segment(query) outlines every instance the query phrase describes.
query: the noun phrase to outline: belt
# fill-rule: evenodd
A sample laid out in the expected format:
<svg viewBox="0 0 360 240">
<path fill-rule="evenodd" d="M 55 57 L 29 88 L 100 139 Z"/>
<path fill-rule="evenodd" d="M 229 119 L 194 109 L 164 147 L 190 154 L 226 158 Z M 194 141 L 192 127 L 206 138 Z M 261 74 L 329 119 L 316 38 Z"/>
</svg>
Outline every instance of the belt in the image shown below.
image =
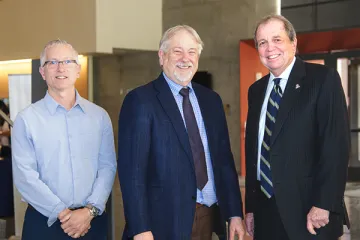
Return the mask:
<svg viewBox="0 0 360 240">
<path fill-rule="evenodd" d="M 69 210 L 74 211 L 74 210 L 83 209 L 84 207 L 83 206 L 81 207 L 69 208 Z M 32 205 L 28 204 L 28 208 L 32 209 L 37 211 Z"/>
<path fill-rule="evenodd" d="M 205 205 L 198 203 L 196 203 L 196 209 L 197 209 L 201 207 L 205 206 Z"/>
</svg>

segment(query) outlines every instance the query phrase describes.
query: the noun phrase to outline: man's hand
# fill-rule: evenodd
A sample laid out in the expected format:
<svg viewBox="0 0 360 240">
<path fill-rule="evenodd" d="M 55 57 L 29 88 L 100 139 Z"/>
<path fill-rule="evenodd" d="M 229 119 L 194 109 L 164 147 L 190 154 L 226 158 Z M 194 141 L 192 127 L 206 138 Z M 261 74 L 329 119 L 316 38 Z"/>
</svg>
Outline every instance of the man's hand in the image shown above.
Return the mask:
<svg viewBox="0 0 360 240">
<path fill-rule="evenodd" d="M 323 227 L 329 223 L 329 211 L 315 207 L 312 207 L 310 211 L 307 216 L 307 228 L 308 230 L 311 234 L 316 235 L 316 233 L 314 229 L 314 227 L 318 229 L 322 227 Z"/>
<path fill-rule="evenodd" d="M 245 232 L 242 220 L 240 217 L 232 217 L 230 221 L 229 232 L 229 236 L 230 236 L 229 240 L 235 240 L 235 236 L 236 234 L 239 238 L 239 240 L 243 240 L 244 238 Z"/>
<path fill-rule="evenodd" d="M 69 220 L 72 212 L 70 209 L 66 208 L 66 209 L 59 213 L 58 218 L 59 219 L 61 223 L 63 223 Z"/>
<path fill-rule="evenodd" d="M 79 238 L 80 236 L 84 236 L 88 231 L 90 228 L 90 223 L 93 218 L 94 217 L 90 215 L 89 209 L 85 208 L 81 209 L 80 209 L 72 211 L 69 219 L 61 224 L 61 226 L 65 233 L 72 237 L 73 238 Z"/>
<path fill-rule="evenodd" d="M 247 215 L 246 213 L 245 219 L 245 223 L 247 232 L 249 236 L 253 237 L 254 235 L 254 214 L 252 213 L 248 213 Z"/>
<path fill-rule="evenodd" d="M 148 232 L 145 232 L 135 235 L 133 239 L 136 240 L 154 240 L 154 239 L 153 235 L 151 231 L 146 231 Z"/>
</svg>

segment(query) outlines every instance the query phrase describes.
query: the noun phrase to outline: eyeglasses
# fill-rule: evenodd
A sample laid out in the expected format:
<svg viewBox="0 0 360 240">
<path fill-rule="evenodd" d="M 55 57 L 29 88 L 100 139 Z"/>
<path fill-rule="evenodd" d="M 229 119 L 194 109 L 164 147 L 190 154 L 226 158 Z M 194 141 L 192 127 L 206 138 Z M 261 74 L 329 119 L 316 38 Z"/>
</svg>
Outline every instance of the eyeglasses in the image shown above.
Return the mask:
<svg viewBox="0 0 360 240">
<path fill-rule="evenodd" d="M 78 63 L 77 62 L 76 60 L 65 60 L 61 61 L 57 60 L 52 60 L 50 61 L 46 61 L 43 66 L 43 68 L 46 64 L 48 67 L 49 68 L 56 68 L 60 65 L 58 64 L 62 64 L 64 68 L 69 68 L 73 66 L 73 65 Z"/>
</svg>

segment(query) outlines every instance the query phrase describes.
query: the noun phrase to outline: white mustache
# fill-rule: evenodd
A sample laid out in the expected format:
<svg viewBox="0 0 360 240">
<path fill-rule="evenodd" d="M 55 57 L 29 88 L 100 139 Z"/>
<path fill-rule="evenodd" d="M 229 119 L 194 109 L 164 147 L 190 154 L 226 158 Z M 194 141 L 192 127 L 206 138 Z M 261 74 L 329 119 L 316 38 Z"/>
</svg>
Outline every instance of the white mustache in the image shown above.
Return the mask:
<svg viewBox="0 0 360 240">
<path fill-rule="evenodd" d="M 191 67 L 194 65 L 191 63 L 177 63 L 176 66 L 179 67 Z"/>
</svg>

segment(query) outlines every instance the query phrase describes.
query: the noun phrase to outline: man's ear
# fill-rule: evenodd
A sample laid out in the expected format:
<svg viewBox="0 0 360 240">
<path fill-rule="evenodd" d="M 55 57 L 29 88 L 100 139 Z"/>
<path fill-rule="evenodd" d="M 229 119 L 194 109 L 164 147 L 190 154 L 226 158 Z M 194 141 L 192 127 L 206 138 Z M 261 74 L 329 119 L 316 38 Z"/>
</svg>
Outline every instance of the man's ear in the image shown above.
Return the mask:
<svg viewBox="0 0 360 240">
<path fill-rule="evenodd" d="M 81 68 L 81 64 L 78 64 L 77 69 L 77 78 L 81 77 L 80 76 Z"/>
<path fill-rule="evenodd" d="M 43 79 L 43 80 L 47 80 L 45 78 L 44 67 L 39 67 L 39 72 L 41 75 Z"/>
<path fill-rule="evenodd" d="M 159 58 L 159 62 L 160 66 L 163 66 L 164 60 L 164 56 L 165 54 L 163 50 L 159 50 L 158 53 Z"/>
<path fill-rule="evenodd" d="M 297 38 L 295 37 L 292 43 L 294 48 L 294 54 L 298 53 L 297 52 Z"/>
</svg>

